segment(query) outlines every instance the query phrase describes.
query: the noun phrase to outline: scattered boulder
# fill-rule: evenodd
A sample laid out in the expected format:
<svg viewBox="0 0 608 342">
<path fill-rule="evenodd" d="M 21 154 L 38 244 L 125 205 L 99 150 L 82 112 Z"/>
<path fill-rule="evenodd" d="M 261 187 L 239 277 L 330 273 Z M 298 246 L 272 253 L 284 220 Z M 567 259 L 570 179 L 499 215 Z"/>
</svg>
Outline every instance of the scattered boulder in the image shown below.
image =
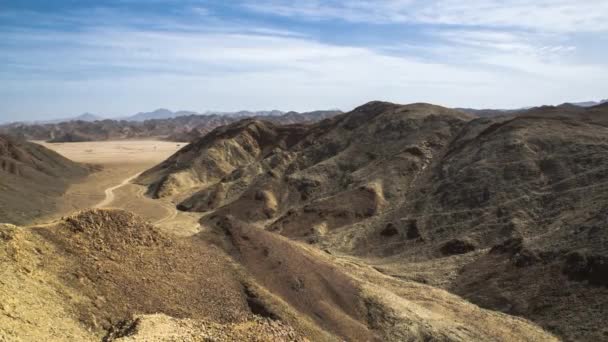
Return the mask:
<svg viewBox="0 0 608 342">
<path fill-rule="evenodd" d="M 398 230 L 393 223 L 388 223 L 384 229 L 380 232 L 380 235 L 384 237 L 392 237 L 399 234 L 399 232 Z"/>
<path fill-rule="evenodd" d="M 493 254 L 515 254 L 520 252 L 523 248 L 523 239 L 520 237 L 514 237 L 506 240 L 501 243 L 496 245 L 491 248 L 490 253 Z"/>
<path fill-rule="evenodd" d="M 470 252 L 476 250 L 477 246 L 472 240 L 466 238 L 462 239 L 454 239 L 450 240 L 443 244 L 440 248 L 440 252 L 445 256 L 465 254 Z"/>
<path fill-rule="evenodd" d="M 0 224 L 0 241 L 4 241 L 6 242 L 12 240 L 14 237 L 14 235 L 18 229 L 18 227 L 11 224 Z"/>
<path fill-rule="evenodd" d="M 588 281 L 590 284 L 600 286 L 608 286 L 608 257 L 601 255 L 591 255 L 581 252 L 572 252 L 567 255 L 564 265 L 563 271 L 571 280 L 580 281 Z"/>
<path fill-rule="evenodd" d="M 110 342 L 121 338 L 128 337 L 135 335 L 137 332 L 138 325 L 140 324 L 140 318 L 135 318 L 137 319 L 132 319 L 122 320 L 117 323 L 108 329 L 107 335 L 103 337 L 102 342 Z"/>
<path fill-rule="evenodd" d="M 542 259 L 537 252 L 525 247 L 523 238 L 519 237 L 512 237 L 492 247 L 489 254 L 500 255 L 505 255 L 509 256 L 512 263 L 517 267 L 525 267 L 533 265 L 541 261 Z"/>
<path fill-rule="evenodd" d="M 535 264 L 541 261 L 541 259 L 537 254 L 537 253 L 529 249 L 525 248 L 518 253 L 513 256 L 512 260 L 516 267 L 527 267 Z"/>
<path fill-rule="evenodd" d="M 414 240 L 412 239 L 417 239 L 421 237 L 419 229 L 418 230 L 417 220 L 409 220 L 408 223 L 408 229 L 406 235 L 407 239 Z"/>
</svg>

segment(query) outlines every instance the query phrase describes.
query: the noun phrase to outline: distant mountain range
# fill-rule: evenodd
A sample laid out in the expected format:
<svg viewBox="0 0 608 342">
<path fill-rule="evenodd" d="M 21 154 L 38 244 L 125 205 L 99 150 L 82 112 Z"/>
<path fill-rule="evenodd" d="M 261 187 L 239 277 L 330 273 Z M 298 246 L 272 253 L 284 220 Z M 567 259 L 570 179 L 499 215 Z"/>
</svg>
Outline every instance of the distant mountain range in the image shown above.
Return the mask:
<svg viewBox="0 0 608 342">
<path fill-rule="evenodd" d="M 31 124 L 44 124 L 59 123 L 64 122 L 79 121 L 92 122 L 105 119 L 102 116 L 90 113 L 87 112 L 82 114 L 75 117 L 68 118 L 64 118 L 48 120 L 29 122 Z"/>
<path fill-rule="evenodd" d="M 286 113 L 278 110 L 262 111 L 245 111 L 231 112 L 209 111 L 202 113 L 191 111 L 181 111 L 173 112 L 167 109 L 162 108 L 151 112 L 141 112 L 129 117 L 117 118 L 121 120 L 141 122 L 142 121 L 177 118 L 182 116 L 199 115 L 221 115 L 223 116 L 241 118 L 246 117 L 269 116 L 280 116 Z"/>
<path fill-rule="evenodd" d="M 198 138 L 219 126 L 226 125 L 245 118 L 262 118 L 277 124 L 298 124 L 315 122 L 343 113 L 335 110 L 317 111 L 305 113 L 272 111 L 253 112 L 245 111 L 230 113 L 219 113 L 195 114 L 185 111 L 175 112 L 165 109 L 160 109 L 153 112 L 145 113 L 139 113 L 131 117 L 119 119 L 107 119 L 97 120 L 98 117 L 91 114 L 85 114 L 73 119 L 57 122 L 35 123 L 16 123 L 0 125 L 0 133 L 19 137 L 28 140 L 43 140 L 53 142 L 72 142 L 132 139 L 162 139 L 171 141 L 188 142 Z"/>
<path fill-rule="evenodd" d="M 248 111 L 246 110 L 234 112 L 208 111 L 201 113 L 193 111 L 183 110 L 174 112 L 168 109 L 160 108 L 150 112 L 140 112 L 131 116 L 117 117 L 110 117 L 106 115 L 101 115 L 86 113 L 73 117 L 66 117 L 57 119 L 14 122 L 14 123 L 38 125 L 39 124 L 49 124 L 66 122 L 81 121 L 89 122 L 109 120 L 136 122 L 141 122 L 149 120 L 162 120 L 194 115 L 219 115 L 236 118 L 271 116 L 280 116 L 288 112 L 278 110 L 256 111 Z M 0 124 L 10 123 L 10 121 L 0 120 Z"/>
<path fill-rule="evenodd" d="M 606 103 L 608 103 L 608 99 L 605 99 L 598 102 L 594 101 L 581 102 L 571 103 L 570 104 L 581 107 L 591 107 L 599 105 Z"/>
<path fill-rule="evenodd" d="M 175 118 L 183 116 L 194 115 L 200 115 L 199 113 L 192 111 L 180 111 L 174 112 L 168 109 L 161 108 L 151 112 L 141 112 L 134 115 L 122 118 L 115 118 L 120 120 L 140 122 L 148 120 L 158 120 Z"/>
<path fill-rule="evenodd" d="M 522 113 L 528 110 L 535 108 L 541 108 L 547 106 L 541 106 L 539 107 L 526 107 L 515 109 L 485 109 L 463 108 L 453 108 L 455 109 L 468 114 L 474 115 L 478 117 L 494 117 L 515 114 Z M 556 107 L 565 107 L 572 106 L 577 107 L 588 108 L 608 103 L 608 99 L 598 101 L 574 102 L 567 102 L 562 104 Z"/>
<path fill-rule="evenodd" d="M 143 122 L 149 120 L 157 120 L 170 119 L 194 115 L 203 115 L 208 116 L 217 115 L 235 118 L 278 116 L 297 112 L 286 112 L 278 110 L 254 111 L 243 110 L 234 112 L 208 111 L 201 113 L 195 111 L 183 110 L 174 112 L 165 108 L 160 108 L 150 112 L 140 112 L 136 114 L 128 116 L 111 118 L 106 115 L 93 114 L 88 112 L 74 117 L 67 117 L 58 119 L 34 121 L 30 122 L 18 122 L 22 124 L 49 124 L 78 121 L 90 122 L 106 120 L 111 120 L 137 122 Z M 515 109 L 486 109 L 464 108 L 453 108 L 455 109 L 470 114 L 481 117 L 491 117 L 512 114 L 534 108 L 532 107 L 524 107 Z M 600 101 L 570 102 L 564 103 L 580 107 L 591 107 L 606 103 L 608 103 L 608 98 Z M 0 120 L 0 124 L 7 124 L 11 121 L 6 121 Z M 330 111 L 336 112 L 340 110 L 335 109 Z"/>
<path fill-rule="evenodd" d="M 154 138 L 188 142 L 205 134 L 217 127 L 245 118 L 263 118 L 278 124 L 311 123 L 331 117 L 343 112 L 336 110 L 327 110 L 304 113 L 292 112 L 284 112 L 279 110 L 223 112 L 219 111 L 208 111 L 204 113 L 198 113 L 194 111 L 181 110 L 176 112 L 163 108 L 148 112 L 142 112 L 129 116 L 107 119 L 103 115 L 84 113 L 76 117 L 32 122 L 0 123 L 0 133 L 15 135 L 31 140 L 44 140 L 57 142 L 98 141 L 113 139 Z M 522 113 L 534 107 L 515 109 L 490 109 L 456 108 L 456 110 L 478 117 L 500 117 Z M 598 101 L 593 101 L 565 103 L 557 107 L 568 107 L 588 108 L 608 103 L 608 99 Z"/>
<path fill-rule="evenodd" d="M 123 119 L 125 120 L 130 121 L 142 121 L 154 119 L 166 119 L 175 117 L 175 113 L 167 109 L 162 108 L 156 110 L 152 112 L 141 112 L 129 117 Z"/>
</svg>

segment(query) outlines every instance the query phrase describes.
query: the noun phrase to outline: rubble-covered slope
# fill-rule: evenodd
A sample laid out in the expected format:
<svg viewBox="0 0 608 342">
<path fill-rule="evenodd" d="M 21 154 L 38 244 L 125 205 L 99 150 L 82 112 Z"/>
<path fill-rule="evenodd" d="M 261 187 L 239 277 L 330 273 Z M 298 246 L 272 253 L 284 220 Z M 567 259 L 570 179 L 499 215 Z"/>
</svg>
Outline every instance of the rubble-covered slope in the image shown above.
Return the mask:
<svg viewBox="0 0 608 342">
<path fill-rule="evenodd" d="M 346 114 L 308 126 L 278 127 L 262 122 L 242 122 L 219 129 L 179 152 L 166 163 L 148 172 L 140 181 L 150 185 L 151 192 L 167 187 L 187 198 L 177 207 L 182 210 L 208 213 L 200 223 L 212 227 L 214 217 L 229 216 L 296 240 L 312 244 L 320 249 L 352 256 L 388 274 L 445 288 L 485 307 L 529 318 L 569 340 L 587 340 L 601 338 L 606 305 L 595 305 L 606 301 L 606 281 L 603 275 L 607 253 L 606 206 L 608 158 L 608 131 L 606 107 L 576 108 L 569 106 L 535 108 L 512 116 L 475 119 L 461 112 L 427 104 L 399 105 L 374 101 Z M 185 173 L 188 181 L 180 182 Z"/>
<path fill-rule="evenodd" d="M 358 340 L 395 341 L 432 339 L 436 340 L 555 341 L 554 337 L 527 321 L 481 309 L 444 291 L 421 288 L 404 297 L 352 275 L 324 253 L 227 217 L 219 218 L 213 231 L 187 238 L 177 238 L 161 232 L 133 214 L 117 210 L 93 210 L 82 212 L 50 225 L 26 228 L 4 225 L 0 227 L 0 338 L 7 340 L 153 341 L 180 340 L 323 341 Z"/>
</svg>

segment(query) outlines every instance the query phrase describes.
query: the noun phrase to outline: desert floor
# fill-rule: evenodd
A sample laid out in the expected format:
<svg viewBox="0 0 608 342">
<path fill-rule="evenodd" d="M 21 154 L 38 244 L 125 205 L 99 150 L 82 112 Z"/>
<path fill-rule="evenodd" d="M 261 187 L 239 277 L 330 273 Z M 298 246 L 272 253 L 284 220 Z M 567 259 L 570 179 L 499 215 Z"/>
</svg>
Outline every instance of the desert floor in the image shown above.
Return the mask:
<svg viewBox="0 0 608 342">
<path fill-rule="evenodd" d="M 36 141 L 40 144 L 72 160 L 77 162 L 101 166 L 101 170 L 93 173 L 81 182 L 72 185 L 68 190 L 55 204 L 58 209 L 53 216 L 41 218 L 34 223 L 47 222 L 89 208 L 120 208 L 136 213 L 153 223 L 163 230 L 172 232 L 179 235 L 189 235 L 198 231 L 198 221 L 201 215 L 179 212 L 175 209 L 175 199 L 171 198 L 160 200 L 154 200 L 145 196 L 146 188 L 142 186 L 130 183 L 136 176 L 166 159 L 186 144 L 180 143 L 157 141 L 120 141 L 98 142 L 68 143 L 49 143 Z"/>
</svg>

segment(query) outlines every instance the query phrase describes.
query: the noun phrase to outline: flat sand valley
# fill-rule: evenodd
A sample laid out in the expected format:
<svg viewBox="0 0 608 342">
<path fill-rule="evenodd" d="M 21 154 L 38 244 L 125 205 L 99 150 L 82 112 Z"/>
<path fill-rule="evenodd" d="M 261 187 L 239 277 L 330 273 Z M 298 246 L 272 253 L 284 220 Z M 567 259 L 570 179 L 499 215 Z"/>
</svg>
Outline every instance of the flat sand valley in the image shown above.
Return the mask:
<svg viewBox="0 0 608 342">
<path fill-rule="evenodd" d="M 62 197 L 57 199 L 55 205 L 57 209 L 54 214 L 37 219 L 34 223 L 45 223 L 84 209 L 93 208 L 118 208 L 134 212 L 165 230 L 170 230 L 174 233 L 188 235 L 197 231 L 199 215 L 178 212 L 171 198 L 159 200 L 154 200 L 145 196 L 146 188 L 129 182 L 136 176 L 166 159 L 187 144 L 181 143 L 149 140 L 145 141 L 114 141 L 71 143 L 56 143 L 36 142 L 76 162 L 99 166 L 100 170 L 93 173 L 81 182 L 72 185 Z"/>
</svg>

